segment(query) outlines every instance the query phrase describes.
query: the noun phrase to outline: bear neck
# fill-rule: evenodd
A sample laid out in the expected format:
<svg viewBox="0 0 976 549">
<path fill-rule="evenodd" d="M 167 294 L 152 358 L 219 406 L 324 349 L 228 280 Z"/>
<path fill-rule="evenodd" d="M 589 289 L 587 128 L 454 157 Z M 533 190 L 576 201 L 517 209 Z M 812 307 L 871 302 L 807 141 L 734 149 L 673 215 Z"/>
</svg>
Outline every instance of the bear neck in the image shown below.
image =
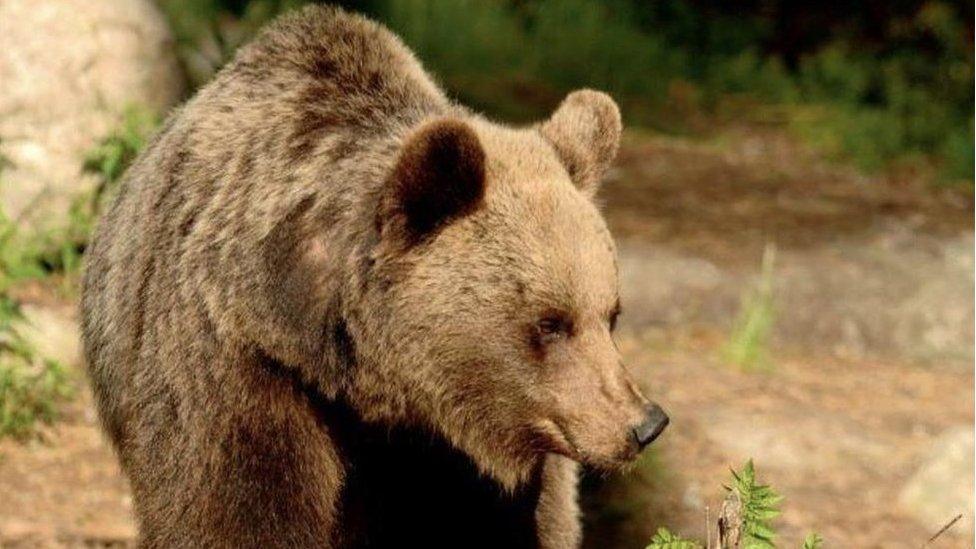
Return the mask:
<svg viewBox="0 0 976 549">
<path fill-rule="evenodd" d="M 481 473 L 470 457 L 455 448 L 442 436 L 417 427 L 392 427 L 366 422 L 347 404 L 341 400 L 322 404 L 322 414 L 346 464 L 346 475 L 340 501 L 340 523 L 350 526 L 344 547 L 534 547 L 538 545 L 536 514 L 541 488 L 541 462 L 528 481 L 512 491 L 505 489 L 499 482 Z"/>
</svg>

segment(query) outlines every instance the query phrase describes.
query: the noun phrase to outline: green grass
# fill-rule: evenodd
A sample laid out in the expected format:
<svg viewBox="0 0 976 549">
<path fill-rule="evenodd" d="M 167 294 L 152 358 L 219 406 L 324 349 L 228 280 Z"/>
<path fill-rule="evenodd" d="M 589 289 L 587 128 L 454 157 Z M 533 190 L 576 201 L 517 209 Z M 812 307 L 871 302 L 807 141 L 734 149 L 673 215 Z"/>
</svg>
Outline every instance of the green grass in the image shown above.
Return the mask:
<svg viewBox="0 0 976 549">
<path fill-rule="evenodd" d="M 722 357 L 728 362 L 746 371 L 754 371 L 769 370 L 772 366 L 769 355 L 769 340 L 775 321 L 774 285 L 775 247 L 771 244 L 766 246 L 763 256 L 760 278 L 757 284 L 745 294 L 741 311 L 734 323 L 729 340 L 722 349 Z"/>
</svg>

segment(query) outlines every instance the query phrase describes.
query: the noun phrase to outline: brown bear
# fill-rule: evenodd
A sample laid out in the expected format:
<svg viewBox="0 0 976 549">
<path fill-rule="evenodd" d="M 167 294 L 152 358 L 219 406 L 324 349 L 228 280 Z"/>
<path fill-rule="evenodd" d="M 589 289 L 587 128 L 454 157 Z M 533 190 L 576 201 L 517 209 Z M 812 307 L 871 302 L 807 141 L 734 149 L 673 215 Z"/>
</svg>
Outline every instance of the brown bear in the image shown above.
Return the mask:
<svg viewBox="0 0 976 549">
<path fill-rule="evenodd" d="M 84 342 L 99 413 L 131 484 L 141 547 L 575 547 L 581 538 L 576 499 L 577 463 L 610 470 L 628 462 L 662 430 L 668 419 L 629 380 L 610 334 L 619 310 L 614 244 L 592 197 L 618 146 L 622 125 L 616 103 L 600 92 L 571 93 L 547 122 L 529 127 L 504 127 L 449 101 L 406 47 L 383 26 L 334 8 L 310 7 L 277 20 L 168 121 L 128 172 L 90 247 L 83 291 Z"/>
</svg>

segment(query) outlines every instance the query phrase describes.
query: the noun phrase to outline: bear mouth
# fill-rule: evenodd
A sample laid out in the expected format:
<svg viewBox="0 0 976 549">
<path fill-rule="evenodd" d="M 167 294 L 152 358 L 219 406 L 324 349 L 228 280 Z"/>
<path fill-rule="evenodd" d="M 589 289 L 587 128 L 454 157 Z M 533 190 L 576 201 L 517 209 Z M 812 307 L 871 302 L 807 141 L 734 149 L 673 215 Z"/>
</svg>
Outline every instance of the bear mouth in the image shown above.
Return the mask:
<svg viewBox="0 0 976 549">
<path fill-rule="evenodd" d="M 585 461 L 583 452 L 580 451 L 579 447 L 567 429 L 558 420 L 550 419 L 543 420 L 543 435 L 549 443 L 547 451 L 558 454 L 581 463 Z"/>
<path fill-rule="evenodd" d="M 628 448 L 612 456 L 600 456 L 584 451 L 572 435 L 569 429 L 556 419 L 545 419 L 538 424 L 537 430 L 545 442 L 543 452 L 558 454 L 583 465 L 600 471 L 611 472 L 625 469 L 633 463 L 639 453 Z"/>
</svg>

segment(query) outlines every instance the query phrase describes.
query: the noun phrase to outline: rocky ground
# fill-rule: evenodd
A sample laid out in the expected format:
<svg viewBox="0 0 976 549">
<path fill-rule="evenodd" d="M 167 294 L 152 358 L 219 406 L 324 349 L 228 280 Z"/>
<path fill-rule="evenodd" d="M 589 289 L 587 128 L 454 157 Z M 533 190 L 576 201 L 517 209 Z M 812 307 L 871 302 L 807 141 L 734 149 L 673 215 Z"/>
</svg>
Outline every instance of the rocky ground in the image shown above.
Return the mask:
<svg viewBox="0 0 976 549">
<path fill-rule="evenodd" d="M 919 547 L 958 512 L 965 517 L 931 546 L 971 547 L 973 508 L 973 202 L 971 193 L 920 187 L 909 178 L 867 178 L 815 159 L 776 134 L 730 129 L 721 140 L 707 143 L 631 135 L 603 194 L 610 225 L 620 240 L 624 315 L 619 344 L 643 387 L 671 412 L 672 425 L 646 459 L 628 475 L 586 481 L 587 547 L 642 547 L 656 527 L 664 524 L 687 535 L 703 536 L 722 499 L 728 468 L 753 457 L 760 474 L 786 497 L 779 523 L 783 547 L 796 546 L 808 530 L 820 531 L 830 547 Z M 99 432 L 78 363 L 71 302 L 42 287 L 22 291 L 46 350 L 76 364 L 79 391 L 59 421 L 31 443 L 0 441 L 0 547 L 128 546 L 134 535 L 129 495 L 110 451 Z M 749 374 L 723 361 L 720 352 L 740 307 L 740 296 L 757 278 L 762 251 L 769 242 L 779 250 L 774 271 L 775 317 L 767 372 Z"/>
</svg>

